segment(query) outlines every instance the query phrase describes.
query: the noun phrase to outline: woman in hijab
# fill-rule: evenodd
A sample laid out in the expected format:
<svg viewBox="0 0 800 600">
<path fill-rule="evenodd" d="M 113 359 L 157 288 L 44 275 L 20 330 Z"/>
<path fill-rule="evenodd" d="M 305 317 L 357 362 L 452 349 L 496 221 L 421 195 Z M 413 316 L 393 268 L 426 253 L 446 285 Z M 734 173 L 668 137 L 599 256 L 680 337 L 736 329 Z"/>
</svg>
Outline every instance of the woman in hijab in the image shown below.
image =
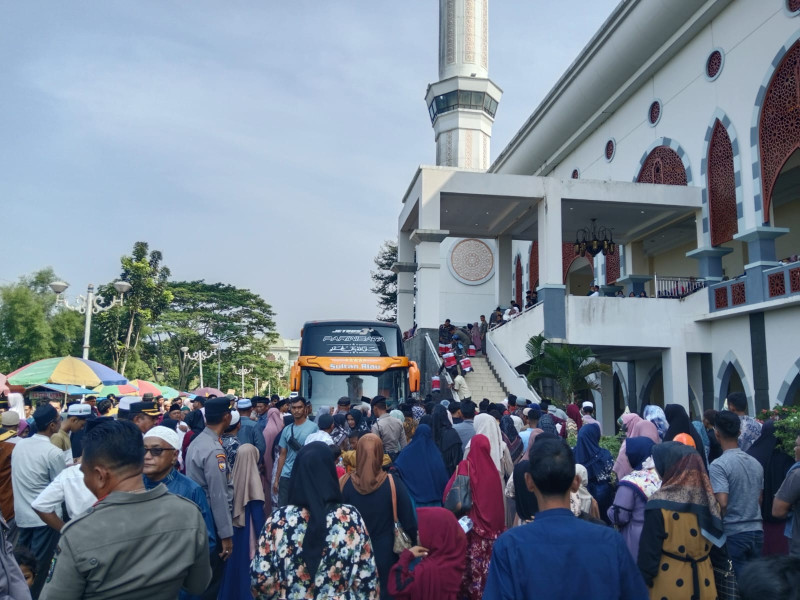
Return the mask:
<svg viewBox="0 0 800 600">
<path fill-rule="evenodd" d="M 497 420 L 489 414 L 481 413 L 476 416 L 473 423 L 476 435 L 484 435 L 490 441 L 490 456 L 501 477 L 504 482 L 512 475 L 514 465 L 508 448 L 502 438 L 502 434 Z M 468 442 L 464 452 L 464 458 L 466 459 L 469 453 L 472 441 Z"/>
<path fill-rule="evenodd" d="M 663 441 L 669 426 L 669 424 L 664 412 L 659 406 L 653 405 L 646 405 L 643 410 L 643 418 L 651 422 L 656 426 L 660 439 Z"/>
<path fill-rule="evenodd" d="M 384 453 L 383 443 L 377 435 L 371 433 L 363 436 L 359 439 L 356 452 L 356 471 L 343 476 L 340 480 L 343 502 L 355 507 L 361 515 L 370 537 L 380 582 L 381 598 L 391 598 L 388 594 L 388 578 L 391 567 L 399 559 L 393 551 L 394 537 L 394 512 L 404 530 L 412 540 L 416 540 L 417 526 L 416 517 L 411 499 L 405 486 L 399 477 L 395 478 L 383 471 L 382 464 Z"/>
<path fill-rule="evenodd" d="M 614 465 L 614 472 L 616 473 L 618 481 L 634 470 L 627 456 L 627 439 L 635 437 L 646 437 L 650 439 L 655 443 L 661 442 L 657 429 L 653 423 L 644 419 L 633 413 L 629 413 L 622 416 L 623 429 L 626 433 L 626 440 L 623 440 L 620 450 Z"/>
<path fill-rule="evenodd" d="M 277 459 L 279 452 L 278 442 L 284 426 L 283 418 L 278 408 L 270 408 L 267 413 L 267 423 L 263 431 L 263 435 L 265 442 L 265 450 L 263 458 L 263 471 L 262 480 L 264 488 L 265 499 L 264 508 L 266 516 L 271 513 L 273 506 L 277 506 L 277 495 L 273 496 L 273 484 L 277 468 Z"/>
<path fill-rule="evenodd" d="M 701 438 L 695 429 L 691 424 L 688 414 L 683 406 L 678 404 L 668 404 L 665 408 L 665 414 L 669 423 L 669 427 L 664 437 L 664 441 L 673 441 L 677 435 L 683 433 L 688 435 L 693 439 L 695 448 L 702 458 L 705 466 L 708 467 L 703 443 Z"/>
<path fill-rule="evenodd" d="M 505 515 L 502 482 L 491 455 L 490 440 L 485 435 L 477 434 L 470 441 L 471 448 L 468 456 L 460 464 L 448 483 L 445 492 L 446 496 L 458 475 L 468 475 L 473 505 L 466 515 L 473 521 L 473 527 L 467 534 L 466 567 L 461 585 L 460 596 L 472 600 L 479 600 L 482 596 L 488 574 L 488 568 L 494 542 L 505 529 Z"/>
<path fill-rule="evenodd" d="M 289 487 L 289 504 L 274 511 L 267 520 L 260 536 L 255 556 L 250 564 L 252 593 L 257 600 L 271 600 L 275 598 L 332 598 L 377 600 L 379 584 L 371 542 L 362 518 L 354 507 L 344 504 L 336 474 L 332 452 L 325 443 L 315 442 L 304 446 L 298 453 L 292 471 Z"/>
<path fill-rule="evenodd" d="M 588 479 L 588 473 L 586 469 L 583 465 L 576 463 L 576 475 L 580 481 L 579 485 L 576 491 L 571 491 L 570 496 L 570 508 L 576 517 L 585 517 L 587 514 L 589 518 L 598 520 L 601 523 L 598 503 L 589 492 L 587 487 Z"/>
<path fill-rule="evenodd" d="M 772 508 L 775 495 L 795 461 L 781 449 L 775 434 L 774 421 L 770 419 L 763 423 L 760 437 L 755 441 L 747 451 L 749 455 L 757 459 L 764 471 L 764 481 L 763 496 L 761 507 L 764 535 L 764 542 L 762 552 L 763 556 L 776 555 L 785 555 L 789 553 L 789 539 L 783 535 L 786 524 L 786 519 L 780 519 L 772 516 Z"/>
<path fill-rule="evenodd" d="M 550 433 L 557 435 L 559 435 L 551 415 L 543 412 L 541 415 L 538 426 L 543 432 Z"/>
<path fill-rule="evenodd" d="M 607 511 L 613 499 L 613 466 L 614 462 L 610 452 L 599 445 L 600 437 L 600 429 L 596 424 L 590 423 L 583 426 L 578 433 L 577 443 L 574 454 L 576 463 L 581 464 L 586 468 L 588 476 L 587 488 L 589 492 L 598 502 L 600 515 L 603 519 L 607 519 Z"/>
<path fill-rule="evenodd" d="M 444 489 L 447 483 L 448 475 L 441 454 L 433 441 L 431 428 L 427 425 L 421 423 L 417 428 L 414 436 L 407 446 L 402 450 L 393 464 L 402 478 L 416 506 L 441 506 Z"/>
<path fill-rule="evenodd" d="M 417 512 L 419 524 L 419 545 L 404 551 L 395 565 L 388 580 L 389 594 L 397 600 L 457 600 L 465 566 L 466 536 L 453 513 L 443 508 L 420 508 Z"/>
<path fill-rule="evenodd" d="M 435 443 L 441 454 L 448 476 L 454 472 L 460 462 L 463 450 L 460 436 L 454 429 L 449 417 L 449 412 L 443 405 L 437 405 L 433 411 L 433 425 L 432 430 L 434 443 Z"/>
<path fill-rule="evenodd" d="M 243 444 L 238 448 L 236 460 L 232 471 L 233 489 L 233 551 L 226 562 L 224 574 L 220 589 L 219 596 L 230 600 L 243 600 L 251 598 L 249 564 L 255 554 L 254 550 L 265 521 L 263 504 L 265 496 L 258 470 L 259 450 L 251 444 Z"/>
<path fill-rule="evenodd" d="M 471 339 L 472 343 L 475 347 L 476 351 L 480 351 L 482 348 L 480 329 L 479 325 L 476 321 L 472 326 L 471 333 Z"/>
<path fill-rule="evenodd" d="M 710 440 L 704 426 L 701 421 L 696 420 L 691 422 L 692 426 L 693 426 L 700 437 L 702 441 L 703 446 L 705 455 L 705 462 L 710 465 Z"/>
<path fill-rule="evenodd" d="M 350 449 L 346 415 L 342 413 L 337 413 L 333 415 L 334 427 L 330 435 L 335 445 L 340 448 L 343 452 Z"/>
<path fill-rule="evenodd" d="M 723 526 L 719 508 L 701 457 L 695 449 L 676 442 L 665 442 L 652 448 L 655 467 L 662 479 L 661 488 L 651 496 L 645 508 L 645 519 L 639 546 L 638 566 L 650 590 L 650 598 L 693 598 L 699 600 L 714 600 L 717 596 L 713 568 L 709 557 L 713 546 L 721 546 L 724 542 Z"/>
<path fill-rule="evenodd" d="M 403 423 L 405 419 L 403 413 L 398 409 L 394 409 L 389 413 L 390 417 L 394 418 L 398 420 L 402 423 Z"/>
<path fill-rule="evenodd" d="M 409 405 L 404 405 L 401 407 L 404 418 L 403 422 L 404 432 L 405 433 L 407 442 L 410 442 L 414 435 L 417 425 L 417 421 L 413 415 L 413 407 Z"/>
<path fill-rule="evenodd" d="M 581 409 L 575 404 L 571 403 L 567 405 L 566 410 L 567 415 L 575 424 L 578 431 L 583 425 L 581 414 Z"/>
<path fill-rule="evenodd" d="M 348 426 L 350 427 L 351 432 L 356 432 L 369 431 L 366 421 L 362 412 L 358 409 L 351 409 L 346 418 Z"/>
<path fill-rule="evenodd" d="M 538 502 L 535 494 L 528 489 L 525 479 L 525 474 L 529 468 L 529 460 L 522 460 L 514 467 L 513 478 L 515 501 L 515 507 L 517 515 L 521 524 L 527 523 L 533 520 L 534 516 L 538 511 Z"/>
<path fill-rule="evenodd" d="M 651 457 L 654 444 L 652 439 L 645 437 L 633 437 L 628 439 L 628 458 L 632 465 L 632 472 L 626 475 L 621 479 L 612 505 L 608 510 L 607 516 L 623 537 L 634 560 L 638 557 L 639 542 L 644 524 L 645 508 L 648 499 L 660 488 L 661 482 Z"/>
<path fill-rule="evenodd" d="M 509 449 L 509 453 L 513 464 L 518 462 L 524 457 L 524 446 L 522 441 L 511 417 L 507 415 L 501 418 L 500 423 L 500 427 L 503 439 Z"/>
</svg>

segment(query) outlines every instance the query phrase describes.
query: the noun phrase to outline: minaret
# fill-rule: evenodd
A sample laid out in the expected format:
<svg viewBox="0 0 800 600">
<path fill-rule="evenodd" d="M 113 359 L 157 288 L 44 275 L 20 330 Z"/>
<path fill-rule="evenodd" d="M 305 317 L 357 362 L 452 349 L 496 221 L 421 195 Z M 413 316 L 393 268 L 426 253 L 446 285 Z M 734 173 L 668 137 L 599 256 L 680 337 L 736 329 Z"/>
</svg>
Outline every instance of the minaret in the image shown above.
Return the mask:
<svg viewBox="0 0 800 600">
<path fill-rule="evenodd" d="M 428 86 L 426 98 L 437 144 L 436 165 L 485 170 L 490 166 L 490 142 L 492 127 L 502 92 L 488 77 L 488 0 L 440 0 L 439 53 L 439 81 Z"/>
</svg>

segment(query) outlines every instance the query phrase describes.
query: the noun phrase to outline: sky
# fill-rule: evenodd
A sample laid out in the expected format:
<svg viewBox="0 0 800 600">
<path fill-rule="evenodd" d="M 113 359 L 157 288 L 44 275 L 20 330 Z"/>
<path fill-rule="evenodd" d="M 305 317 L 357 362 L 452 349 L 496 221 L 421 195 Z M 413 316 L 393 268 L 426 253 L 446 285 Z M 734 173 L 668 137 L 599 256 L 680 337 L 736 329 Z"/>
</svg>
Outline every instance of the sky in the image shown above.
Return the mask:
<svg viewBox="0 0 800 600">
<path fill-rule="evenodd" d="M 0 285 L 50 265 L 70 286 L 68 298 L 84 292 L 88 283 L 103 284 L 119 276 L 119 259 L 140 240 L 161 251 L 174 279 L 227 283 L 259 293 L 275 309 L 278 333 L 296 339 L 305 320 L 332 318 L 374 318 L 378 311 L 370 277 L 374 257 L 385 239 L 395 239 L 402 197 L 418 165 L 436 163 L 433 133 L 424 100 L 426 87 L 438 78 L 438 1 L 299 0 L 197 1 L 129 0 L 50 2 L 3 2 L 0 29 L 0 199 L 4 241 L 0 257 Z M 490 2 L 490 77 L 504 92 L 493 129 L 492 159 L 496 158 L 617 4 L 617 0 L 530 0 L 518 2 Z"/>
</svg>

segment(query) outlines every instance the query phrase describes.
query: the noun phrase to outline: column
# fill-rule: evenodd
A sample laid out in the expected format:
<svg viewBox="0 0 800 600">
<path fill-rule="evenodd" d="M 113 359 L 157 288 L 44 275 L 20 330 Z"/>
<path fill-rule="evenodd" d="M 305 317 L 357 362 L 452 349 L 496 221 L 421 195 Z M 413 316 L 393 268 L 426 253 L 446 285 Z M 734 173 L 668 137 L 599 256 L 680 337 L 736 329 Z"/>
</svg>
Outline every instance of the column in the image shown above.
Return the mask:
<svg viewBox="0 0 800 600">
<path fill-rule="evenodd" d="M 596 415 L 598 420 L 602 425 L 604 435 L 609 436 L 614 435 L 615 431 L 614 391 L 613 378 L 613 372 L 611 363 L 605 363 L 609 368 L 609 373 L 599 373 L 601 402 L 597 403 L 596 408 Z"/>
<path fill-rule="evenodd" d="M 398 260 L 392 267 L 392 271 L 397 274 L 397 322 L 403 332 L 412 328 L 414 324 L 414 278 L 417 267 L 414 257 L 415 247 L 410 238 L 410 232 L 399 231 L 398 236 Z"/>
<path fill-rule="evenodd" d="M 497 302 L 496 306 L 509 307 L 509 302 L 513 296 L 513 288 L 512 279 L 513 271 L 512 246 L 512 240 L 511 236 L 505 235 L 497 238 L 498 250 L 497 254 L 496 279 L 496 296 Z"/>
<path fill-rule="evenodd" d="M 757 303 L 769 299 L 768 293 L 765 289 L 763 272 L 779 265 L 776 256 L 775 239 L 789 232 L 789 228 L 784 228 L 765 226 L 758 226 L 734 235 L 734 240 L 747 242 L 749 263 L 744 266 L 746 275 L 745 282 L 747 304 Z"/>
<path fill-rule="evenodd" d="M 562 243 L 562 204 L 560 191 L 555 182 L 548 179 L 545 185 L 545 197 L 538 203 L 539 277 L 540 284 L 537 290 L 539 300 L 543 303 L 544 317 L 544 335 L 549 339 L 566 339 L 565 301 L 566 291 L 563 278 Z"/>
<path fill-rule="evenodd" d="M 664 395 L 664 405 L 673 403 L 680 404 L 689 412 L 690 410 L 688 392 L 688 378 L 687 357 L 685 349 L 673 347 L 662 351 L 662 360 Z"/>
<path fill-rule="evenodd" d="M 422 329 L 426 328 L 437 329 L 440 324 L 440 268 L 441 264 L 440 253 L 440 243 L 450 232 L 439 230 L 416 229 L 411 233 L 410 240 L 416 244 L 416 282 L 417 286 L 416 303 L 416 320 L 418 328 Z"/>
<path fill-rule="evenodd" d="M 647 274 L 649 270 L 647 259 L 644 253 L 642 242 L 633 242 L 625 245 L 624 252 L 622 256 L 624 263 L 624 275 L 617 280 L 617 284 L 625 286 L 624 292 L 627 295 L 631 292 L 638 296 L 642 291 L 646 291 L 645 284 L 654 278 Z"/>
</svg>

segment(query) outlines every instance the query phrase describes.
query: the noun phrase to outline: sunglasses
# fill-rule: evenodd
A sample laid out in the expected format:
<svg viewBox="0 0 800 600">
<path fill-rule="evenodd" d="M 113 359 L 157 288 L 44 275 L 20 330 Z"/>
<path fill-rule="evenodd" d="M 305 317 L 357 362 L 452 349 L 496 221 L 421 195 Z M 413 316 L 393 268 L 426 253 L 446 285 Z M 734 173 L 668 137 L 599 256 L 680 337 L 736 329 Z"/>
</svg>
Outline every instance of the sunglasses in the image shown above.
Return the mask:
<svg viewBox="0 0 800 600">
<path fill-rule="evenodd" d="M 153 456 L 158 458 L 163 452 L 175 449 L 173 448 L 152 447 L 154 448 L 144 448 L 144 452 L 145 456 L 148 452 Z"/>
</svg>

